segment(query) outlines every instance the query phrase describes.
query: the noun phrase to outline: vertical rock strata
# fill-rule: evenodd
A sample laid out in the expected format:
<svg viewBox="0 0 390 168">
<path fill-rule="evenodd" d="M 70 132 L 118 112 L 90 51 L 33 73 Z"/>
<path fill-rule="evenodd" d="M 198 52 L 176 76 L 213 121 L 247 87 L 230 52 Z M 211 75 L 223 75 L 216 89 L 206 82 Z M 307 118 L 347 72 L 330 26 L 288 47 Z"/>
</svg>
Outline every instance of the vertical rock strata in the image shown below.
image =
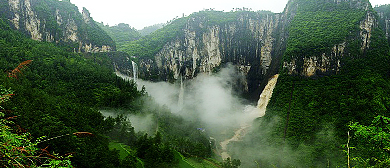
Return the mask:
<svg viewBox="0 0 390 168">
<path fill-rule="evenodd" d="M 78 8 L 69 2 L 63 1 L 54 1 L 26 0 L 0 0 L 0 3 L 8 4 L 8 11 L 3 11 L 16 29 L 23 32 L 35 40 L 59 43 L 67 43 L 72 45 L 76 45 L 79 47 L 74 47 L 76 52 L 106 52 L 115 50 L 115 43 L 105 34 L 107 38 L 104 40 L 98 40 L 92 39 L 94 35 L 91 35 L 91 31 L 95 31 L 98 27 L 90 16 L 89 11 L 84 8 L 82 15 L 79 13 Z"/>
</svg>

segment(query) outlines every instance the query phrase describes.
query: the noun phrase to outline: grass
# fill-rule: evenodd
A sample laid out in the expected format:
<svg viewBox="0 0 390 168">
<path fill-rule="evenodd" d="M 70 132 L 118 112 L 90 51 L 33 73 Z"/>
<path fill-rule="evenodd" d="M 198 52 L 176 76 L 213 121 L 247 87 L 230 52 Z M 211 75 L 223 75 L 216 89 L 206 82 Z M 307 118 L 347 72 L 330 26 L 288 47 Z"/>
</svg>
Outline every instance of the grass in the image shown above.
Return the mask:
<svg viewBox="0 0 390 168">
<path fill-rule="evenodd" d="M 201 160 L 191 157 L 186 159 L 188 163 L 191 163 L 189 164 L 194 165 L 195 168 L 220 168 L 220 166 L 216 166 L 218 165 L 214 162 L 210 160 L 206 159 L 201 159 Z"/>
<path fill-rule="evenodd" d="M 129 149 L 125 149 L 130 147 L 127 146 L 122 144 L 123 143 L 114 142 L 110 142 L 109 144 L 109 148 L 110 150 L 115 149 L 119 151 L 120 159 L 124 159 L 129 153 Z"/>
<path fill-rule="evenodd" d="M 125 158 L 128 154 L 132 154 L 129 152 L 133 152 L 130 148 L 130 147 L 121 143 L 115 142 L 110 142 L 109 145 L 109 149 L 111 150 L 115 149 L 119 151 L 120 158 L 121 160 L 125 159 Z M 138 160 L 137 167 L 138 168 L 143 168 L 144 166 L 143 161 L 137 157 L 137 162 Z"/>
<path fill-rule="evenodd" d="M 187 158 L 186 158 L 181 154 L 179 152 L 175 151 L 175 158 L 179 161 L 177 165 L 178 168 L 219 168 L 215 162 L 215 161 L 210 160 L 206 159 L 198 159 L 193 157 Z M 110 150 L 115 149 L 119 151 L 120 159 L 123 159 L 132 151 L 129 146 L 125 145 L 121 143 L 115 142 L 110 142 L 109 145 Z M 138 160 L 142 165 L 141 160 Z"/>
<path fill-rule="evenodd" d="M 196 167 L 187 162 L 186 158 L 181 154 L 179 152 L 175 151 L 175 159 L 178 159 L 179 161 L 178 166 L 176 167 L 181 168 L 196 168 Z"/>
<path fill-rule="evenodd" d="M 214 161 L 207 159 L 201 159 L 193 157 L 187 158 L 186 158 L 181 154 L 179 152 L 175 151 L 175 158 L 179 160 L 179 162 L 177 166 L 179 168 L 220 168 L 220 166 Z"/>
</svg>

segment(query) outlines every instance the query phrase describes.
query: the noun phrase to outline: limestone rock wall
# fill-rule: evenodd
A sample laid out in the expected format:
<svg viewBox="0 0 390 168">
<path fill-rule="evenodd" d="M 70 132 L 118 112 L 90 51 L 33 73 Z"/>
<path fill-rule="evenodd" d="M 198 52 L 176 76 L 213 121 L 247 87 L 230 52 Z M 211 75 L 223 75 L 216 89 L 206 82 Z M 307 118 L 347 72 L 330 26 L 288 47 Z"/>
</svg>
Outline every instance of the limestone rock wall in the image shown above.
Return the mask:
<svg viewBox="0 0 390 168">
<path fill-rule="evenodd" d="M 219 69 L 229 62 L 236 66 L 238 71 L 242 73 L 248 80 L 242 82 L 243 89 L 247 91 L 252 87 L 258 87 L 260 82 L 267 74 L 273 59 L 273 54 L 275 39 L 274 35 L 279 27 L 280 14 L 258 14 L 254 15 L 242 14 L 236 20 L 228 23 L 205 26 L 209 18 L 203 17 L 188 18 L 188 22 L 183 30 L 183 36 L 178 37 L 165 45 L 162 50 L 155 55 L 153 59 L 142 59 L 139 65 L 141 78 L 146 78 L 152 74 L 151 71 L 156 71 L 161 80 L 178 79 L 182 76 L 186 79 L 194 78 L 199 73 L 205 73 L 209 74 Z M 251 83 L 246 81 L 255 81 Z"/>
<path fill-rule="evenodd" d="M 0 0 L 0 3 L 8 4 L 8 8 L 3 11 L 6 15 L 7 19 L 12 23 L 15 28 L 29 36 L 34 40 L 68 44 L 74 47 L 74 51 L 79 52 L 100 52 L 115 51 L 115 44 L 111 38 L 95 24 L 89 13 L 85 8 L 81 15 L 76 6 L 67 1 L 59 1 L 21 0 Z M 102 39 L 97 39 L 95 34 L 96 32 L 101 34 Z"/>
</svg>

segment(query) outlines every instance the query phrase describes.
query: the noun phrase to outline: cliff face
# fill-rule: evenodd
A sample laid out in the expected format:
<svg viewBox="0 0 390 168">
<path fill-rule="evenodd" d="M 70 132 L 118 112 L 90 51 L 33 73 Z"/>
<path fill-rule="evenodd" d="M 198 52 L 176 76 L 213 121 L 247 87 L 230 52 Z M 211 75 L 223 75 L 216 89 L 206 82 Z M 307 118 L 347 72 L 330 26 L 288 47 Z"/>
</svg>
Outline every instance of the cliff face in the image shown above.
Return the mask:
<svg viewBox="0 0 390 168">
<path fill-rule="evenodd" d="M 2 4 L 1 8 L 4 13 L 2 17 L 4 17 L 10 21 L 16 29 L 23 32 L 30 37 L 35 40 L 59 43 L 69 45 L 73 47 L 75 52 L 105 52 L 115 50 L 115 45 L 111 38 L 95 24 L 88 11 L 85 7 L 81 15 L 77 7 L 68 1 L 48 0 L 0 0 Z"/>
<path fill-rule="evenodd" d="M 280 15 L 276 14 L 257 15 L 251 16 L 248 14 L 243 14 L 233 22 L 220 25 L 205 26 L 201 23 L 206 23 L 208 18 L 202 17 L 198 17 L 190 18 L 183 30 L 184 35 L 166 44 L 161 51 L 156 54 L 153 60 L 142 61 L 139 68 L 149 70 L 148 66 L 149 62 L 154 62 L 159 72 L 159 75 L 169 78 L 179 79 L 181 75 L 187 79 L 195 77 L 199 73 L 211 73 L 218 70 L 225 63 L 230 62 L 237 66 L 238 70 L 251 81 L 262 79 L 267 74 L 273 59 L 272 55 L 275 39 L 273 35 L 276 31 L 279 23 Z M 248 91 L 249 84 L 244 81 L 243 85 L 246 91 Z M 250 74 L 254 76 L 247 76 Z"/>
<path fill-rule="evenodd" d="M 383 5 L 374 8 L 377 13 L 379 16 L 379 22 L 380 26 L 385 33 L 385 35 L 388 40 L 388 41 L 390 45 L 390 38 L 389 40 L 390 34 L 390 5 Z"/>
<path fill-rule="evenodd" d="M 284 12 L 279 14 L 271 13 L 243 11 L 229 13 L 210 11 L 203 11 L 182 19 L 187 20 L 176 36 L 165 43 L 163 47 L 155 54 L 145 57 L 139 57 L 135 54 L 131 56 L 139 58 L 139 72 L 140 78 L 152 80 L 178 80 L 181 76 L 187 79 L 195 78 L 198 73 L 212 73 L 227 63 L 231 63 L 244 75 L 245 80 L 240 81 L 242 91 L 259 95 L 264 87 L 268 78 L 276 74 L 280 68 L 291 75 L 301 75 L 307 77 L 338 74 L 343 65 L 343 58 L 351 56 L 351 52 L 358 52 L 362 55 L 370 47 L 372 30 L 378 27 L 378 22 L 369 2 L 361 0 L 322 0 L 318 1 L 290 0 L 286 6 Z M 127 73 L 132 74 L 130 66 Z M 359 47 L 359 51 L 354 50 Z"/>
<path fill-rule="evenodd" d="M 319 11 L 311 4 L 303 4 L 298 1 L 291 4 L 302 5 L 298 10 L 298 15 L 292 26 L 291 34 L 295 34 L 289 39 L 288 46 L 290 51 L 284 55 L 283 68 L 291 75 L 300 75 L 310 77 L 312 76 L 337 74 L 343 64 L 342 61 L 343 57 L 350 56 L 353 51 L 352 45 L 359 48 L 362 55 L 366 50 L 370 48 L 371 38 L 373 29 L 378 28 L 378 22 L 369 2 L 356 0 L 352 1 L 339 0 L 335 1 L 323 0 L 318 3 L 323 3 L 329 6 L 321 9 L 324 11 Z M 337 31 L 344 31 L 346 28 L 348 31 L 341 33 L 334 33 Z M 344 16 L 348 13 L 353 13 L 353 16 Z M 301 42 L 296 42 L 296 38 L 302 40 Z M 354 28 L 355 25 L 359 25 L 358 29 Z M 311 29 L 307 32 L 306 27 Z M 313 15 L 312 17 L 306 15 Z M 337 20 L 344 20 L 339 22 Z M 323 14 L 320 12 L 326 12 Z M 345 17 L 345 19 L 339 19 Z M 302 42 L 307 44 L 301 44 Z"/>
<path fill-rule="evenodd" d="M 259 87 L 263 81 L 277 72 L 277 68 L 272 65 L 277 65 L 279 60 L 278 55 L 282 45 L 278 43 L 282 43 L 279 37 L 284 35 L 280 31 L 285 22 L 281 21 L 285 16 L 281 14 L 265 13 L 259 13 L 246 11 L 242 11 L 230 18 L 230 21 L 217 22 L 211 19 L 209 14 L 214 15 L 213 11 L 205 12 L 189 16 L 179 35 L 164 45 L 160 51 L 150 58 L 141 58 L 138 64 L 139 68 L 140 78 L 155 80 L 175 80 L 180 79 L 181 75 L 184 79 L 190 79 L 195 77 L 200 73 L 205 73 L 210 74 L 217 71 L 228 63 L 232 63 L 240 73 L 244 76 L 244 80 L 239 81 L 239 89 L 245 92 L 260 92 Z M 132 74 L 131 68 L 127 68 L 128 74 Z"/>
</svg>

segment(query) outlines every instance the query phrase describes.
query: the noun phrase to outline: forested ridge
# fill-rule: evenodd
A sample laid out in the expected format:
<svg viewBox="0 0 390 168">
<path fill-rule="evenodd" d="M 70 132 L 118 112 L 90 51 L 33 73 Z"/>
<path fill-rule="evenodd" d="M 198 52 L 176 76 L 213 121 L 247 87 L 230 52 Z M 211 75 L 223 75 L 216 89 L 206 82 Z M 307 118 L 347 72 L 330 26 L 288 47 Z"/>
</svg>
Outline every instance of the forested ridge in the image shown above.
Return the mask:
<svg viewBox="0 0 390 168">
<path fill-rule="evenodd" d="M 137 84 L 132 80 L 125 80 L 115 75 L 115 60 L 152 58 L 168 43 L 183 36 L 184 30 L 194 18 L 200 22 L 193 22 L 198 34 L 216 25 L 223 26 L 246 17 L 253 19 L 267 17 L 269 12 L 262 11 L 256 12 L 240 9 L 229 12 L 209 10 L 200 11 L 189 16 L 174 19 L 162 28 L 144 36 L 126 23 L 110 27 L 93 21 L 91 25 L 85 24 L 80 28 L 80 34 L 89 42 L 100 45 L 112 45 L 122 52 L 76 53 L 77 43 L 65 41 L 34 41 L 25 30 L 17 30 L 4 13 L 0 14 L 0 158 L 0 167 L 188 167 L 196 167 L 191 160 L 204 166 L 207 162 L 210 167 L 236 167 L 241 164 L 239 160 L 226 160 L 222 163 L 211 159 L 218 157 L 217 144 L 201 126 L 201 121 L 187 119 L 172 113 L 169 108 L 157 104 L 144 88 L 137 90 Z M 389 5 L 372 8 L 360 8 L 367 0 L 356 1 L 296 0 L 288 4 L 297 7 L 286 28 L 285 50 L 279 51 L 282 59 L 278 65 L 280 75 L 264 117 L 254 119 L 252 128 L 242 140 L 230 144 L 229 149 L 230 155 L 241 160 L 244 167 L 390 167 L 390 47 L 385 35 L 386 21 L 379 19 L 377 11 L 389 16 L 390 10 Z M 340 65 L 339 69 L 328 73 L 319 73 L 310 77 L 300 75 L 304 68 L 304 60 L 329 54 L 333 51 L 333 46 L 341 43 L 346 46 L 343 57 L 337 57 Z M 75 10 L 75 6 L 68 1 L 47 0 L 34 3 L 39 18 L 46 18 L 46 27 L 55 39 L 61 39 L 63 30 L 52 15 L 56 12 L 52 6 L 62 6 L 65 11 Z M 371 29 L 369 46 L 362 49 L 361 23 L 367 15 L 370 11 L 379 24 Z M 127 118 L 133 115 L 148 119 L 149 130 L 135 131 L 134 125 Z M 239 38 L 243 46 L 248 46 L 255 36 L 249 31 L 242 31 Z M 290 73 L 283 63 L 295 60 L 297 73 Z M 101 111 L 112 111 L 119 115 L 115 117 L 104 117 Z M 70 16 L 81 24 L 82 16 L 77 13 Z M 0 11 L 7 7 L 4 3 L 0 3 Z M 213 68 L 213 73 L 220 71 L 221 67 Z"/>
<path fill-rule="evenodd" d="M 1 101 L 2 146 L 0 150 L 1 154 L 1 165 L 5 167 L 40 166 L 91 167 L 172 167 L 178 162 L 175 152 L 179 151 L 186 156 L 192 156 L 209 157 L 211 151 L 208 140 L 205 135 L 196 130 L 196 123 L 183 125 L 183 118 L 174 115 L 155 104 L 150 104 L 154 101 L 146 95 L 145 90 L 137 90 L 135 83 L 123 79 L 115 75 L 110 56 L 117 53 L 74 53 L 67 47 L 62 47 L 50 42 L 41 42 L 30 39 L 18 31 L 14 30 L 8 20 L 0 19 L 0 33 Z M 148 135 L 144 132 L 136 132 L 126 118 L 128 114 L 152 115 L 153 122 L 159 123 L 157 135 Z M 119 108 L 125 111 L 124 116 L 106 118 L 97 110 L 102 108 Z M 132 152 L 120 154 L 116 147 L 109 147 L 120 143 L 129 147 Z"/>
<path fill-rule="evenodd" d="M 240 18 L 245 17 L 253 18 L 254 19 L 263 13 L 269 13 L 265 11 L 257 11 L 259 12 L 250 11 L 247 9 L 241 9 L 237 8 L 237 10 L 229 12 L 217 11 L 210 9 L 205 10 L 194 13 L 188 16 L 184 16 L 180 18 L 176 18 L 172 20 L 168 24 L 161 28 L 137 40 L 132 41 L 124 43 L 118 46 L 118 50 L 125 52 L 132 56 L 136 56 L 140 58 L 151 58 L 161 50 L 163 46 L 177 38 L 184 38 L 184 29 L 189 27 L 185 24 L 189 24 L 195 28 L 198 28 L 197 32 L 197 36 L 201 36 L 203 31 L 204 32 L 209 28 L 216 25 L 223 26 L 233 22 L 237 22 Z M 243 39 L 251 38 L 252 37 L 239 37 Z"/>
<path fill-rule="evenodd" d="M 10 26 L 18 30 L 29 37 L 41 41 L 54 42 L 59 45 L 70 48 L 77 51 L 90 52 L 85 46 L 99 47 L 106 46 L 112 47 L 111 50 L 115 50 L 115 44 L 111 37 L 107 35 L 89 15 L 89 11 L 84 7 L 82 13 L 80 13 L 78 7 L 69 1 L 47 0 L 17 1 L 11 3 L 7 0 L 1 0 L 0 10 L 3 12 L 0 15 L 4 19 L 14 22 Z"/>
<path fill-rule="evenodd" d="M 332 167 L 342 166 L 361 167 L 389 167 L 388 134 L 388 118 L 390 110 L 390 67 L 389 46 L 384 34 L 384 27 L 375 27 L 372 31 L 370 47 L 363 51 L 358 36 L 360 30 L 359 23 L 366 16 L 366 11 L 351 7 L 349 2 L 342 2 L 338 4 L 327 1 L 295 1 L 299 6 L 298 10 L 288 29 L 289 36 L 286 50 L 283 56 L 283 60 L 301 59 L 319 56 L 332 50 L 333 45 L 345 42 L 348 50 L 348 55 L 344 55 L 341 59 L 341 69 L 336 74 L 311 77 L 307 77 L 296 74 L 290 74 L 286 69 L 282 71 L 272 97 L 267 107 L 266 115 L 257 121 L 258 127 L 245 141 L 241 147 L 251 144 L 257 144 L 260 149 L 280 151 L 280 155 L 272 158 L 258 157 L 258 164 L 266 166 L 276 165 L 280 167 L 294 166 L 299 167 L 321 167 L 325 165 Z M 298 71 L 303 70 L 303 61 L 296 64 Z M 372 13 L 374 9 L 369 9 Z"/>
</svg>

